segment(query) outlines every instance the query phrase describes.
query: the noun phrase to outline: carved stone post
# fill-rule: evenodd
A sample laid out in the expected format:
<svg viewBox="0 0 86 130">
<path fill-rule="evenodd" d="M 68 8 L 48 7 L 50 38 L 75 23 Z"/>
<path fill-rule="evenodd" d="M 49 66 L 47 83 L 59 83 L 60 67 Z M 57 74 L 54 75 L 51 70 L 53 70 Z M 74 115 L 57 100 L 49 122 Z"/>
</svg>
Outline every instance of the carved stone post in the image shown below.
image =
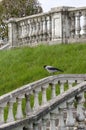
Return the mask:
<svg viewBox="0 0 86 130">
<path fill-rule="evenodd" d="M 39 24 L 38 19 L 35 19 L 36 25 L 36 42 L 40 41 L 39 40 L 39 35 L 38 37 L 39 33 Z"/>
<path fill-rule="evenodd" d="M 43 22 L 41 17 L 40 20 L 40 40 L 43 41 Z"/>
<path fill-rule="evenodd" d="M 49 41 L 53 40 L 52 39 L 52 23 L 51 16 L 49 16 L 49 31 L 48 29 L 49 33 L 48 31 L 49 38 Z"/>
<path fill-rule="evenodd" d="M 46 17 L 47 16 L 43 17 L 43 40 L 46 41 L 47 39 L 47 21 Z"/>
<path fill-rule="evenodd" d="M 33 130 L 38 130 L 39 129 L 39 125 L 40 121 L 35 121 L 33 124 Z"/>
<path fill-rule="evenodd" d="M 8 23 L 8 31 L 9 43 L 11 47 L 13 47 L 17 46 L 18 40 L 18 26 L 15 19 L 11 18 Z"/>
<path fill-rule="evenodd" d="M 86 38 L 86 12 L 81 13 L 83 14 L 83 37 Z"/>
<path fill-rule="evenodd" d="M 30 99 L 30 94 L 27 94 L 25 95 L 26 99 L 26 116 L 28 116 L 31 112 Z"/>
<path fill-rule="evenodd" d="M 60 81 L 60 93 L 61 95 L 64 91 L 64 85 L 66 81 L 65 80 L 61 80 L 63 81 Z"/>
<path fill-rule="evenodd" d="M 11 99 L 13 100 L 9 101 L 8 105 L 9 107 L 8 115 L 7 122 L 15 121 L 14 120 L 13 109 L 13 105 L 15 101 L 15 99 Z"/>
<path fill-rule="evenodd" d="M 23 96 L 19 96 L 17 99 L 17 104 L 18 102 L 17 107 L 16 119 L 22 119 L 23 118 L 22 105 L 22 100 Z"/>
<path fill-rule="evenodd" d="M 75 124 L 75 119 L 73 117 L 73 104 L 74 98 L 73 98 L 68 101 L 67 102 L 67 115 L 66 124 L 68 128 L 72 128 L 72 130 Z"/>
<path fill-rule="evenodd" d="M 42 130 L 46 130 L 47 126 L 46 127 L 47 121 L 51 120 L 50 119 L 50 114 L 48 114 L 42 118 Z"/>
<path fill-rule="evenodd" d="M 23 130 L 23 126 L 19 126 L 19 127 L 11 129 L 12 130 Z"/>
<path fill-rule="evenodd" d="M 64 118 L 64 114 L 63 110 L 65 110 L 63 108 L 59 108 L 59 122 L 58 129 L 61 130 L 66 130 L 65 127 Z"/>
<path fill-rule="evenodd" d="M 4 107 L 6 106 L 6 102 L 5 104 L 1 104 L 0 107 L 0 124 L 3 124 L 4 122 Z"/>
<path fill-rule="evenodd" d="M 55 98 L 56 96 L 56 85 L 53 83 L 52 82 L 51 87 L 52 93 L 51 98 Z"/>
<path fill-rule="evenodd" d="M 72 88 L 74 81 L 72 80 L 68 80 L 68 85 L 69 89 Z"/>
<path fill-rule="evenodd" d="M 38 95 L 39 91 L 40 90 L 36 89 L 33 91 L 34 95 L 34 105 L 33 110 L 37 110 L 39 107 L 39 102 Z"/>
<path fill-rule="evenodd" d="M 73 14 L 71 14 L 71 38 L 74 38 L 75 34 L 75 15 Z"/>
<path fill-rule="evenodd" d="M 85 116 L 83 106 L 84 108 L 83 103 L 84 105 L 84 101 L 83 94 L 85 93 L 82 93 L 76 96 L 76 100 L 78 104 L 77 105 L 77 113 L 76 120 L 78 123 L 78 130 L 84 130 L 85 128 L 85 123 L 84 125 L 85 120 Z"/>
<path fill-rule="evenodd" d="M 79 39 L 80 35 L 81 27 L 80 22 L 80 18 L 81 14 L 78 12 L 76 15 L 76 37 L 78 37 Z"/>
<path fill-rule="evenodd" d="M 56 130 L 56 126 L 55 122 L 58 115 L 58 108 L 54 109 L 56 110 L 51 111 L 50 116 L 50 126 L 51 130 Z"/>
<path fill-rule="evenodd" d="M 33 122 L 28 122 L 30 123 L 26 124 L 25 128 L 27 129 L 25 130 L 33 130 Z"/>
<path fill-rule="evenodd" d="M 42 104 L 45 105 L 46 105 L 47 99 L 46 94 L 46 90 L 48 86 L 49 85 L 44 85 L 46 86 L 42 86 Z"/>
</svg>

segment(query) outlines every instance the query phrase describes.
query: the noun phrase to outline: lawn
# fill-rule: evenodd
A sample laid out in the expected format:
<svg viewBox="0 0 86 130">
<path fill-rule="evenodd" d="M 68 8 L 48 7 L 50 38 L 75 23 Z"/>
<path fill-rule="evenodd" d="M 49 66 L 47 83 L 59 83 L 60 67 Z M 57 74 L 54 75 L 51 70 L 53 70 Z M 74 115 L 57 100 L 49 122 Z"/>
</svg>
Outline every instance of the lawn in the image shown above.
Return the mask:
<svg viewBox="0 0 86 130">
<path fill-rule="evenodd" d="M 26 84 L 37 80 L 48 76 L 51 75 L 46 71 L 44 70 L 43 66 L 47 64 L 47 65 L 51 65 L 59 68 L 62 69 L 64 74 L 85 74 L 86 72 L 86 44 L 62 44 L 58 45 L 54 45 L 50 46 L 46 45 L 41 45 L 36 47 L 30 48 L 32 47 L 27 47 L 17 48 L 9 50 L 0 51 L 0 90 L 0 95 L 2 95 L 19 87 Z M 57 73 L 55 74 L 59 74 L 61 73 Z"/>
</svg>

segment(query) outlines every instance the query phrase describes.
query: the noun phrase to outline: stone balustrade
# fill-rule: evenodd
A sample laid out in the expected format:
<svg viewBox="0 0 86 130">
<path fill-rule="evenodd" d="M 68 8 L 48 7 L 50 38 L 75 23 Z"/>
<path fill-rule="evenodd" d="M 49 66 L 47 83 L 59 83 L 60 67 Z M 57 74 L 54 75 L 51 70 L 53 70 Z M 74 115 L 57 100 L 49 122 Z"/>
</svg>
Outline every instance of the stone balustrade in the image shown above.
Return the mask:
<svg viewBox="0 0 86 130">
<path fill-rule="evenodd" d="M 43 13 L 38 14 L 25 17 L 21 18 L 13 18 L 9 19 L 8 24 L 8 35 L 9 39 L 8 43 L 9 43 L 11 47 L 21 46 L 25 45 L 34 46 L 42 43 L 47 44 L 61 43 L 65 43 L 86 42 L 86 7 L 77 7 L 79 8 L 73 7 L 68 7 L 62 6 L 64 7 L 60 7 L 52 8 L 49 12 Z"/>
<path fill-rule="evenodd" d="M 26 85 L 0 97 L 0 130 L 37 130 L 41 129 L 45 130 L 48 129 L 50 130 L 50 128 L 54 130 L 58 129 L 61 130 L 75 130 L 73 129 L 79 130 L 83 129 L 84 130 L 86 129 L 86 98 L 85 100 L 86 92 L 86 75 L 82 74 L 63 74 L 65 75 L 60 75 L 50 76 L 45 78 Z M 49 92 L 51 96 L 49 98 L 48 95 L 48 91 Z M 31 107 L 31 101 L 33 101 L 33 105 Z M 60 92 L 61 93 L 57 93 L 57 88 Z M 7 115 L 7 117 L 4 116 Z"/>
</svg>

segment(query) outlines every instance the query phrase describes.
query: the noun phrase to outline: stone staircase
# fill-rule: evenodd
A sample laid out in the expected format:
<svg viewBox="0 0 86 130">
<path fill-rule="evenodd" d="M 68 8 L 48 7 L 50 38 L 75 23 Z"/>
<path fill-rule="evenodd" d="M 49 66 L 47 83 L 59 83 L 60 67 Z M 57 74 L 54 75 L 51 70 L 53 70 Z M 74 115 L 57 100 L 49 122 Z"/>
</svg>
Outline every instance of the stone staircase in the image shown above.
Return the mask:
<svg viewBox="0 0 86 130">
<path fill-rule="evenodd" d="M 65 74 L 63 75 L 56 75 L 47 77 L 29 84 L 23 86 L 11 92 L 0 97 L 0 130 L 86 130 L 86 75 L 84 74 Z M 49 98 L 48 96 L 48 92 L 49 92 L 51 96 Z M 57 93 L 57 88 L 60 92 L 61 93 Z M 33 105 L 31 105 L 31 101 L 33 101 Z M 15 107 L 17 109 L 14 111 Z M 6 119 L 5 115 L 7 115 Z M 8 112 L 5 111 L 7 110 Z"/>
</svg>

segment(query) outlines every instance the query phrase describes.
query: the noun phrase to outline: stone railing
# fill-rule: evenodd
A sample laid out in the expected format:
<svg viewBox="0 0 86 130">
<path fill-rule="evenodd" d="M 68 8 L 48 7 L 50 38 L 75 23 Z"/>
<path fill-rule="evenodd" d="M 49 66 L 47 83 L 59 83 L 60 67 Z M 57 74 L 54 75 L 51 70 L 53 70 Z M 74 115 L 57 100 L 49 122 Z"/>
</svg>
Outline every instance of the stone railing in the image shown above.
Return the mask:
<svg viewBox="0 0 86 130">
<path fill-rule="evenodd" d="M 80 74 L 70 74 L 66 75 L 50 76 L 48 77 L 40 80 L 29 84 L 11 92 L 0 97 L 0 130 L 37 130 L 41 129 L 45 130 L 47 129 L 56 130 L 57 127 L 58 129 L 59 130 L 66 130 L 70 129 L 72 130 L 77 129 L 82 130 L 80 129 L 86 130 L 86 98 L 85 100 L 86 92 L 86 75 Z M 31 106 L 31 101 L 33 101 L 33 106 Z M 56 92 L 60 90 L 60 94 Z M 48 97 L 48 93 L 50 93 L 50 97 Z M 3 116 L 7 114 L 7 117 Z M 25 111 L 22 111 L 22 107 L 23 109 Z M 13 110 L 16 109 L 15 111 Z"/>
<path fill-rule="evenodd" d="M 36 15 L 32 15 L 27 17 L 19 18 L 13 18 L 9 19 L 8 24 L 8 37 L 10 46 L 13 47 L 27 45 L 33 46 L 37 45 L 41 43 L 49 44 L 60 43 L 85 42 L 86 42 L 86 7 L 78 7 L 80 8 L 72 7 L 67 7 L 63 6 L 63 7 L 52 8 L 49 12 L 45 13 L 41 13 Z"/>
</svg>

